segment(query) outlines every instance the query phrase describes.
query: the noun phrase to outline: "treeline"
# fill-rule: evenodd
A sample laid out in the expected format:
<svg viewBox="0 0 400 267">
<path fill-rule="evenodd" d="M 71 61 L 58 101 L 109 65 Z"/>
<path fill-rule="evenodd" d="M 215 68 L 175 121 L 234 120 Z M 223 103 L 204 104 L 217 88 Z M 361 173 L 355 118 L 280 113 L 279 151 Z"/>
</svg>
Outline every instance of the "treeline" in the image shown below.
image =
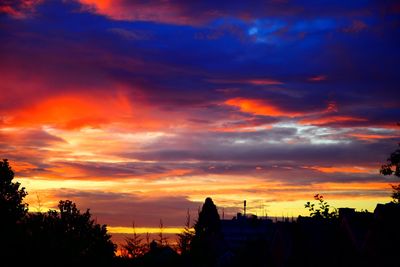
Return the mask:
<svg viewBox="0 0 400 267">
<path fill-rule="evenodd" d="M 223 242 L 220 219 L 216 207 L 210 198 L 206 199 L 193 230 L 190 224 L 190 216 L 188 216 L 186 225 L 182 233 L 178 235 L 179 244 L 172 249 L 161 235 L 160 240 L 143 243 L 141 237 L 135 234 L 131 238 L 127 236 L 122 255 L 116 256 L 116 245 L 112 242 L 105 225 L 101 225 L 93 220 L 89 210 L 82 212 L 77 208 L 76 204 L 69 200 L 59 201 L 58 210 L 51 210 L 47 212 L 28 212 L 28 205 L 23 201 L 27 194 L 26 190 L 17 182 L 13 182 L 14 172 L 5 158 L 0 164 L 0 266 L 4 267 L 25 266 L 58 266 L 62 267 L 77 266 L 192 266 L 214 266 L 216 259 L 227 249 Z"/>
<path fill-rule="evenodd" d="M 13 182 L 14 174 L 7 160 L 3 160 L 0 165 L 0 266 L 8 267 L 21 266 L 106 266 L 112 266 L 116 247 L 111 240 L 105 225 L 99 225 L 92 219 L 89 210 L 81 212 L 74 203 L 68 200 L 59 202 L 58 210 L 51 210 L 45 213 L 28 213 L 28 205 L 22 202 L 27 193 L 25 188 L 21 188 L 19 183 Z"/>
</svg>

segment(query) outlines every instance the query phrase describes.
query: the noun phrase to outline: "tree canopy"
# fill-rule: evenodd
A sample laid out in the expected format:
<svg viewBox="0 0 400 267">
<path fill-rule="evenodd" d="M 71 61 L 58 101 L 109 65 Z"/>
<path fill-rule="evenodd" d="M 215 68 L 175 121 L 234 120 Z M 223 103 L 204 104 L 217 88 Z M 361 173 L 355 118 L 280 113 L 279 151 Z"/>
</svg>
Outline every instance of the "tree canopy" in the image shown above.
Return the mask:
<svg viewBox="0 0 400 267">
<path fill-rule="evenodd" d="M 205 201 L 199 214 L 198 219 L 194 226 L 195 234 L 191 243 L 191 251 L 193 258 L 198 266 L 215 266 L 218 258 L 224 251 L 223 234 L 222 236 L 221 223 L 220 218 L 216 207 L 211 198 L 207 197 Z"/>
<path fill-rule="evenodd" d="M 28 205 L 22 202 L 27 194 L 24 187 L 20 188 L 20 183 L 16 182 L 13 182 L 14 177 L 14 173 L 9 164 L 8 159 L 3 159 L 0 163 L 0 204 L 1 224 L 14 224 L 23 218 L 27 212 Z"/>
<path fill-rule="evenodd" d="M 198 219 L 194 227 L 195 229 L 195 233 L 196 237 L 207 236 L 217 235 L 219 234 L 221 230 L 221 226 L 220 217 L 218 213 L 217 208 L 213 202 L 211 198 L 207 197 L 204 204 L 202 207 L 201 211 L 200 211 Z"/>
<path fill-rule="evenodd" d="M 28 254 L 30 259 L 34 262 L 45 265 L 55 261 L 60 261 L 59 266 L 82 266 L 88 264 L 94 264 L 97 266 L 108 266 L 111 262 L 114 256 L 115 246 L 110 239 L 111 237 L 107 232 L 106 226 L 98 224 L 93 220 L 89 210 L 82 212 L 78 209 L 75 203 L 69 200 L 59 201 L 58 210 L 51 210 L 46 213 L 42 213 L 30 214 L 27 224 L 28 231 L 27 235 L 27 239 L 30 243 L 28 247 Z"/>
<path fill-rule="evenodd" d="M 337 211 L 335 208 L 331 208 L 331 206 L 325 201 L 323 196 L 319 194 L 315 194 L 314 198 L 317 202 L 318 206 L 317 208 L 316 205 L 309 202 L 305 203 L 305 208 L 308 208 L 310 212 L 310 217 L 312 217 L 318 219 L 329 219 L 336 218 L 338 215 Z"/>
<path fill-rule="evenodd" d="M 111 240 L 105 225 L 98 224 L 93 220 L 89 210 L 81 213 L 74 202 L 67 200 L 59 202 L 58 211 L 52 209 L 46 213 L 28 213 L 28 206 L 23 201 L 28 192 L 17 182 L 13 182 L 14 173 L 7 159 L 3 159 L 0 164 L 0 252 L 1 264 L 11 264 L 6 266 L 11 266 L 27 264 L 32 264 L 42 266 L 81 266 L 87 264 L 93 264 L 97 266 L 109 266 L 114 256 L 115 246 Z"/>
<path fill-rule="evenodd" d="M 400 148 L 397 149 L 391 153 L 389 158 L 387 160 L 388 163 L 381 166 L 380 173 L 384 175 L 396 175 L 394 176 L 400 177 Z M 399 146 L 400 147 L 400 143 Z"/>
<path fill-rule="evenodd" d="M 387 160 L 387 164 L 382 165 L 380 171 L 380 173 L 386 176 L 387 175 L 394 175 L 400 178 L 400 148 L 399 148 L 392 152 Z M 393 190 L 392 195 L 393 202 L 396 203 L 400 204 L 400 184 L 398 185 L 391 185 Z M 400 142 L 399 145 L 400 147 Z"/>
</svg>

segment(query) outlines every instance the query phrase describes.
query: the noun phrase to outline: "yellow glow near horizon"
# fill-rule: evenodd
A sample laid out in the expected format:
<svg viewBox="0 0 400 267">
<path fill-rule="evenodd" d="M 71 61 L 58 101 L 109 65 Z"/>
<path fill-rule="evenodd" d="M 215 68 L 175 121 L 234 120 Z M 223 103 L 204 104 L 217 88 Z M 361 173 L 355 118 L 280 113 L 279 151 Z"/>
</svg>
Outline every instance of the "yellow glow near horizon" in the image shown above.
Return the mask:
<svg viewBox="0 0 400 267">
<path fill-rule="evenodd" d="M 130 194 L 144 200 L 175 196 L 186 196 L 187 200 L 201 204 L 207 196 L 212 197 L 219 210 L 221 217 L 223 208 L 225 212 L 225 219 L 242 211 L 243 200 L 247 200 L 247 212 L 261 216 L 267 215 L 279 217 L 283 216 L 288 217 L 309 214 L 303 205 L 308 201 L 313 201 L 313 195 L 317 193 L 323 194 L 327 202 L 333 207 L 352 207 L 358 210 L 365 209 L 373 211 L 377 203 L 386 203 L 390 201 L 390 187 L 385 183 L 368 182 L 362 183 L 317 183 L 310 185 L 290 185 L 277 182 L 269 182 L 253 178 L 239 180 L 231 179 L 229 184 L 227 177 L 217 176 L 201 177 L 194 176 L 183 187 L 184 179 L 178 177 L 164 181 L 154 180 L 132 180 L 98 181 L 62 180 L 58 181 L 43 179 L 19 179 L 23 186 L 27 187 L 30 193 L 26 199 L 30 206 L 31 211 L 45 210 L 56 207 L 59 200 L 54 194 L 60 190 L 78 190 L 94 193 L 105 192 L 118 194 L 122 193 L 126 194 L 125 198 L 129 201 Z M 387 196 L 369 196 L 369 190 L 376 190 L 387 191 Z M 130 228 L 122 225 L 123 228 L 114 228 L 115 231 L 123 232 Z M 83 206 L 82 208 L 91 208 L 94 215 L 98 212 L 95 207 Z M 348 190 L 360 192 L 351 196 L 346 195 Z M 172 228 L 167 231 L 174 231 L 179 228 Z M 139 213 L 134 216 L 141 216 Z"/>
<path fill-rule="evenodd" d="M 183 227 L 179 228 L 180 227 L 163 227 L 162 232 L 160 228 L 154 227 L 135 227 L 135 232 L 138 234 L 147 234 L 145 233 L 153 234 L 157 234 L 161 232 L 163 233 L 164 234 L 177 234 L 182 232 L 183 231 Z M 133 234 L 134 232 L 133 228 L 132 227 L 114 226 L 107 226 L 107 228 L 108 232 L 116 234 Z"/>
</svg>

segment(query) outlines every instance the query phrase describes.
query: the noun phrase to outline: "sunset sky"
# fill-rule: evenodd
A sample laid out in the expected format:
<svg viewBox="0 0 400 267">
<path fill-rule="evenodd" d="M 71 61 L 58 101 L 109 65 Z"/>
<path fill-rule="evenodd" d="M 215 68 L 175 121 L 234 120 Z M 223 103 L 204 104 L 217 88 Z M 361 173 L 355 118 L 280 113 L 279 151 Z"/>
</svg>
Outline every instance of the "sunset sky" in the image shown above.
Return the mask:
<svg viewBox="0 0 400 267">
<path fill-rule="evenodd" d="M 195 218 L 198 208 L 207 196 L 211 197 L 228 219 L 241 210 L 243 199 L 247 200 L 249 212 L 259 215 L 294 216 L 308 214 L 303 204 L 320 192 L 332 206 L 373 210 L 377 203 L 390 201 L 390 183 L 397 183 L 396 178 L 379 176 L 379 169 L 400 140 L 400 97 L 400 5 L 398 1 L 284 1 L 222 1 L 28 0 L 10 1 L 0 1 L 0 156 L 9 159 L 17 178 L 30 194 L 26 199 L 32 211 L 54 209 L 60 199 L 74 200 L 82 210 L 89 207 L 99 223 L 109 224 L 111 231 L 120 232 L 134 221 L 138 227 L 157 227 L 161 218 L 165 227 L 179 227 L 184 224 L 187 208 Z"/>
</svg>

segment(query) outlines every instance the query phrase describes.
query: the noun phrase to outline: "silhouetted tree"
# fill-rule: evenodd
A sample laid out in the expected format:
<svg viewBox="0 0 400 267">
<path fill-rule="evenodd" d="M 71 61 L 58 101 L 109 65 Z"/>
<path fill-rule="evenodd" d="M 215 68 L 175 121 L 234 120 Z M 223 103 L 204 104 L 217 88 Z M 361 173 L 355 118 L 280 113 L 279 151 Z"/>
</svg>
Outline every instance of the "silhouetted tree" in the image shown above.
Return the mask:
<svg viewBox="0 0 400 267">
<path fill-rule="evenodd" d="M 310 212 L 310 217 L 316 218 L 319 219 L 330 219 L 338 217 L 338 213 L 336 209 L 334 207 L 332 211 L 330 206 L 324 199 L 322 195 L 318 194 L 314 195 L 314 199 L 318 201 L 317 203 L 319 207 L 317 208 L 315 204 L 308 202 L 305 204 L 305 208 L 308 208 Z"/>
<path fill-rule="evenodd" d="M 23 202 L 24 197 L 28 194 L 24 187 L 20 188 L 20 183 L 11 181 L 14 179 L 14 173 L 9 164 L 7 159 L 3 159 L 3 161 L 0 161 L 0 214 L 1 216 L 0 225 L 4 226 L 4 224 L 14 224 L 22 219 L 26 214 L 28 205 Z"/>
<path fill-rule="evenodd" d="M 162 219 L 160 219 L 159 226 L 159 231 L 158 235 L 159 239 L 158 238 L 159 246 L 168 246 L 168 238 L 166 237 L 164 237 L 164 225 Z"/>
<path fill-rule="evenodd" d="M 192 228 L 191 227 L 191 220 L 189 210 L 187 210 L 186 220 L 184 228 L 182 232 L 177 235 L 178 237 L 178 248 L 180 251 L 182 256 L 186 254 L 190 251 L 190 247 L 192 240 L 194 236 L 194 232 Z"/>
<path fill-rule="evenodd" d="M 194 226 L 195 234 L 192 241 L 191 252 L 194 260 L 198 266 L 216 266 L 218 257 L 224 252 L 223 239 L 221 228 L 221 223 L 217 208 L 213 202 L 211 198 L 207 197 L 203 205 L 201 210 L 197 221 Z"/>
<path fill-rule="evenodd" d="M 150 233 L 148 232 L 146 232 L 145 238 L 146 242 L 145 246 L 146 244 L 146 249 L 147 251 L 150 250 Z"/>
<path fill-rule="evenodd" d="M 400 204 L 400 184 L 398 185 L 391 185 L 393 190 L 392 194 L 392 198 L 394 203 Z"/>
<path fill-rule="evenodd" d="M 89 210 L 83 213 L 79 211 L 74 203 L 68 200 L 59 202 L 59 212 L 52 210 L 46 213 L 27 213 L 28 205 L 22 202 L 27 193 L 24 187 L 20 188 L 20 183 L 12 181 L 15 175 L 5 158 L 0 164 L 0 266 L 4 267 L 13 266 L 31 265 L 40 266 L 110 266 L 114 257 L 115 246 L 111 241 L 105 225 L 99 225 L 92 219 Z"/>
<path fill-rule="evenodd" d="M 211 198 L 207 197 L 205 201 L 199 214 L 198 220 L 197 221 L 194 227 L 195 229 L 195 235 L 197 239 L 197 237 L 208 236 L 213 236 L 220 235 L 221 231 L 221 226 L 220 217 L 218 213 L 217 208 L 213 202 Z"/>
<path fill-rule="evenodd" d="M 31 216 L 29 223 L 31 235 L 30 239 L 32 244 L 30 252 L 31 261 L 39 265 L 49 266 L 53 265 L 62 266 L 80 266 L 84 265 L 103 266 L 109 266 L 114 258 L 115 246 L 110 239 L 111 237 L 107 232 L 106 226 L 97 224 L 91 217 L 89 210 L 82 214 L 72 201 L 67 200 L 65 201 L 60 201 L 58 206 L 59 212 L 52 210 L 44 214 L 39 213 Z M 53 263 L 57 260 L 57 264 Z"/>
<path fill-rule="evenodd" d="M 380 173 L 384 175 L 394 175 L 400 178 L 400 149 L 396 150 L 390 154 L 390 156 L 387 160 L 388 163 L 381 166 Z M 400 204 L 400 184 L 398 185 L 391 185 L 393 190 L 392 196 L 394 204 L 395 203 L 396 203 Z M 400 147 L 400 142 L 399 145 Z"/>
<path fill-rule="evenodd" d="M 146 247 L 142 242 L 142 237 L 136 233 L 135 225 L 134 221 L 132 224 L 133 232 L 133 236 L 131 237 L 126 237 L 125 240 L 125 244 L 123 245 L 122 246 L 126 253 L 129 258 L 138 258 L 143 256 L 147 251 Z"/>
<path fill-rule="evenodd" d="M 15 261 L 24 249 L 24 241 L 25 237 L 24 232 L 24 227 L 23 223 L 27 213 L 27 204 L 23 203 L 23 199 L 27 194 L 24 187 L 20 188 L 20 183 L 16 182 L 13 182 L 14 177 L 14 173 L 9 164 L 7 159 L 3 159 L 0 163 L 0 265 L 6 267 L 11 266 L 15 266 Z"/>
</svg>

